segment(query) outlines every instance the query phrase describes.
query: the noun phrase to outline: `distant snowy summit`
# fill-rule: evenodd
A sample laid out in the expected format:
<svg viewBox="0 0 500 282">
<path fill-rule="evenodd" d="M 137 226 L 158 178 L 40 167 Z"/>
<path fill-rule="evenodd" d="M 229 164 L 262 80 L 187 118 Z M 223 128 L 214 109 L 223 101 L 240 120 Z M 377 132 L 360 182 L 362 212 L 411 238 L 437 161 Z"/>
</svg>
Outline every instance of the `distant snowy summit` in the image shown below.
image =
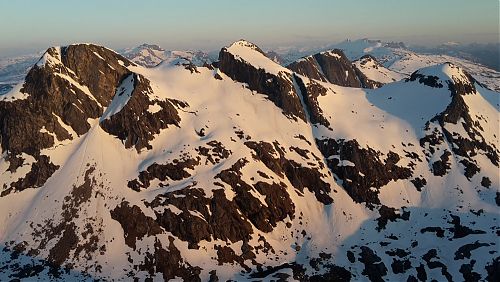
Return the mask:
<svg viewBox="0 0 500 282">
<path fill-rule="evenodd" d="M 435 55 L 423 54 L 410 50 L 403 42 L 384 42 L 379 40 L 362 39 L 358 40 L 346 40 L 342 42 L 325 46 L 320 48 L 301 48 L 291 47 L 265 51 L 266 56 L 282 65 L 289 65 L 300 59 L 327 51 L 336 50 L 341 50 L 349 60 L 354 61 L 358 69 L 363 69 L 363 73 L 369 80 L 385 83 L 400 79 L 425 66 L 450 62 L 462 67 L 474 76 L 479 81 L 491 89 L 500 91 L 500 73 L 482 65 L 463 59 L 447 55 Z M 139 65 L 147 67 L 154 67 L 163 62 L 167 64 L 192 64 L 196 66 L 201 66 L 205 63 L 209 64 L 217 60 L 217 52 L 189 51 L 168 51 L 155 44 L 143 44 L 137 47 L 126 49 L 120 52 L 129 59 Z M 39 57 L 40 53 L 12 58 L 0 59 L 0 94 L 5 93 L 22 80 L 30 68 Z M 372 62 L 368 62 L 365 56 L 363 65 L 361 61 L 365 55 L 369 55 L 386 69 L 377 68 Z"/>
<path fill-rule="evenodd" d="M 87 281 L 103 280 L 264 281 L 440 281 L 499 280 L 498 224 L 500 200 L 499 155 L 500 93 L 493 91 L 463 67 L 451 62 L 426 65 L 408 73 L 395 71 L 389 61 L 366 55 L 352 59 L 338 48 L 311 53 L 284 67 L 253 43 L 241 40 L 221 48 L 215 61 L 200 66 L 185 58 L 163 61 L 152 67 L 143 66 L 112 50 L 89 43 L 49 48 L 32 66 L 20 83 L 0 98 L 0 279 Z M 165 52 L 156 46 L 144 46 L 150 55 Z M 396 53 L 418 63 L 425 64 L 409 53 Z M 393 63 L 404 64 L 395 57 Z"/>
<path fill-rule="evenodd" d="M 210 64 L 212 61 L 208 54 L 202 51 L 167 51 L 157 45 L 149 44 L 143 44 L 137 47 L 123 51 L 122 54 L 133 62 L 146 67 L 154 67 L 161 63 L 172 64 L 177 64 L 189 62 L 197 66 L 201 66 L 204 64 Z"/>
</svg>

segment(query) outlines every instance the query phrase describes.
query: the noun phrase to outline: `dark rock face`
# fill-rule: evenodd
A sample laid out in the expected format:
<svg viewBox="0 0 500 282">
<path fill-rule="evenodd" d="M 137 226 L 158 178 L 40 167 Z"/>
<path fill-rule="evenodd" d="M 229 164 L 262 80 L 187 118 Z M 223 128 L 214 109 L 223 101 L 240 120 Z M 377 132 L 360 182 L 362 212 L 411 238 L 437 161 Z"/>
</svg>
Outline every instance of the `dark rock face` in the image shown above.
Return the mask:
<svg viewBox="0 0 500 282">
<path fill-rule="evenodd" d="M 199 217 L 192 215 L 189 211 L 195 211 L 200 213 L 204 217 L 209 218 L 209 208 L 206 206 L 210 204 L 210 199 L 207 199 L 202 189 L 187 189 L 170 193 L 156 197 L 155 200 L 147 204 L 148 207 L 152 208 L 170 204 L 183 211 L 177 215 L 169 209 L 166 209 L 162 212 L 156 212 L 157 222 L 161 226 L 166 230 L 185 241 L 188 241 L 192 247 L 197 247 L 197 243 L 203 240 L 211 240 L 211 236 L 210 227 L 207 221 Z M 177 197 L 181 195 L 183 197 Z"/>
<path fill-rule="evenodd" d="M 144 148 L 150 149 L 152 148 L 149 144 L 155 134 L 159 134 L 161 129 L 164 129 L 171 125 L 179 126 L 180 118 L 177 111 L 172 102 L 168 100 L 150 99 L 153 93 L 148 80 L 141 75 L 135 74 L 129 74 L 124 80 L 133 79 L 133 90 L 130 98 L 124 107 L 117 113 L 106 119 L 101 122 L 101 127 L 107 132 L 117 137 L 124 142 L 126 148 L 135 147 L 138 152 Z M 150 112 L 148 108 L 156 104 L 161 108 L 155 112 Z M 118 88 L 115 95 L 124 95 L 125 89 Z"/>
<path fill-rule="evenodd" d="M 409 79 L 407 80 L 412 81 L 417 81 L 422 84 L 435 88 L 443 88 L 443 84 L 439 82 L 439 77 L 430 75 L 426 75 L 422 74 L 417 71 L 413 73 L 412 73 Z"/>
<path fill-rule="evenodd" d="M 479 124 L 473 120 L 469 113 L 468 105 L 466 105 L 461 93 L 466 93 L 456 89 L 462 89 L 462 87 L 457 84 L 452 84 L 455 86 L 450 86 L 452 94 L 452 101 L 445 111 L 437 116 L 432 121 L 436 121 L 443 127 L 443 131 L 447 141 L 457 145 L 452 147 L 453 152 L 467 160 L 472 164 L 477 163 L 470 157 L 476 155 L 480 152 L 486 155 L 491 162 L 498 167 L 499 163 L 498 148 L 496 148 L 494 144 L 488 144 L 485 140 L 481 133 L 483 131 Z M 462 125 L 467 133 L 468 136 L 458 136 L 446 129 L 446 123 L 451 123 L 456 124 L 461 120 L 463 120 Z"/>
<path fill-rule="evenodd" d="M 442 262 L 438 260 L 439 258 L 437 254 L 437 250 L 435 249 L 430 249 L 427 253 L 422 256 L 422 259 L 426 262 L 429 269 L 441 268 L 441 273 L 445 279 L 449 282 L 452 282 L 453 280 L 451 275 L 448 271 L 448 270 L 447 266 L 442 263 Z"/>
<path fill-rule="evenodd" d="M 427 184 L 427 182 L 425 178 L 416 177 L 416 178 L 411 180 L 411 181 L 414 185 L 417 190 L 417 191 L 421 191 L 423 187 Z"/>
<path fill-rule="evenodd" d="M 13 191 L 21 191 L 27 188 L 32 187 L 39 187 L 43 185 L 47 180 L 60 166 L 51 164 L 49 156 L 41 155 L 37 158 L 37 162 L 32 164 L 31 170 L 23 177 L 15 182 L 11 183 L 10 188 L 5 189 L 0 195 L 0 196 L 4 196 L 8 194 Z M 4 188 L 6 188 L 6 184 L 4 184 Z"/>
<path fill-rule="evenodd" d="M 460 274 L 461 272 L 465 281 L 480 281 L 481 277 L 482 276 L 478 273 L 473 271 L 474 266 L 476 262 L 475 260 L 471 260 L 471 261 L 468 265 L 467 263 L 462 265 L 461 266 L 459 270 Z"/>
<path fill-rule="evenodd" d="M 454 227 L 448 228 L 449 231 L 453 233 L 453 238 L 456 239 L 465 237 L 469 235 L 476 234 L 485 234 L 486 232 L 482 230 L 475 230 L 461 224 L 461 220 L 459 216 L 454 215 L 450 215 L 452 219 L 449 223 L 454 225 L 452 226 Z"/>
<path fill-rule="evenodd" d="M 309 261 L 309 265 L 317 271 L 323 272 L 321 273 L 310 275 L 306 274 L 306 269 L 303 265 L 296 262 L 286 263 L 273 267 L 269 267 L 265 270 L 255 272 L 249 275 L 252 278 L 264 278 L 268 277 L 279 278 L 283 278 L 276 281 L 289 281 L 286 279 L 290 277 L 290 275 L 284 273 L 280 273 L 281 270 L 287 269 L 291 269 L 293 279 L 303 282 L 310 281 L 317 281 L 347 282 L 352 280 L 352 274 L 346 268 L 338 266 L 329 262 L 332 257 L 332 254 L 320 253 L 318 257 L 311 258 Z"/>
<path fill-rule="evenodd" d="M 154 244 L 154 253 L 146 252 L 144 261 L 137 268 L 142 271 L 147 271 L 150 275 L 151 280 L 155 273 L 161 273 L 164 280 L 168 281 L 177 277 L 181 278 L 185 281 L 202 281 L 199 277 L 201 272 L 201 268 L 192 266 L 185 262 L 184 261 L 179 250 L 175 247 L 173 238 L 169 236 L 169 246 L 165 249 L 160 241 L 157 238 Z"/>
<path fill-rule="evenodd" d="M 427 279 L 427 274 L 425 270 L 425 266 L 422 264 L 420 264 L 417 268 L 416 266 L 417 274 L 417 278 L 421 281 L 426 281 Z"/>
<path fill-rule="evenodd" d="M 215 164 L 220 163 L 220 161 L 228 158 L 232 153 L 229 149 L 228 151 L 221 142 L 214 140 L 213 140 L 205 144 L 209 147 L 204 147 L 200 146 L 195 150 L 198 151 L 200 155 L 205 156 L 206 158 L 205 164 L 207 165 L 208 163 Z"/>
<path fill-rule="evenodd" d="M 387 269 L 385 265 L 379 256 L 377 256 L 375 252 L 369 248 L 365 246 L 360 246 L 361 252 L 359 259 L 365 266 L 364 270 L 363 270 L 362 274 L 368 277 L 372 281 L 384 281 L 383 276 L 387 275 Z"/>
<path fill-rule="evenodd" d="M 439 176 L 444 176 L 451 167 L 450 166 L 449 159 L 451 155 L 451 153 L 450 152 L 445 150 L 443 154 L 441 155 L 440 160 L 437 161 L 432 164 L 432 170 L 434 175 Z"/>
<path fill-rule="evenodd" d="M 224 47 L 219 54 L 219 61 L 218 65 L 219 69 L 234 80 L 248 84 L 249 89 L 265 95 L 277 106 L 282 109 L 284 114 L 290 117 L 299 118 L 305 121 L 306 117 L 299 98 L 296 93 L 294 87 L 291 74 L 280 71 L 279 75 L 271 74 L 262 69 L 258 69 L 250 64 L 237 58 Z M 257 51 L 265 55 L 257 46 Z"/>
<path fill-rule="evenodd" d="M 25 94 L 27 98 L 8 101 L 0 100 L 0 144 L 3 151 L 8 153 L 5 160 L 11 162 L 10 169 L 14 171 L 23 164 L 21 154 L 25 153 L 34 157 L 36 161 L 32 168 L 31 172 L 22 179 L 8 187 L 4 184 L 2 195 L 6 195 L 11 191 L 24 189 L 30 187 L 40 187 L 59 167 L 51 163 L 48 157 L 39 155 L 41 150 L 52 147 L 56 142 L 74 138 L 63 126 L 61 122 L 72 128 L 77 135 L 83 135 L 91 128 L 86 119 L 101 117 L 104 107 L 108 106 L 121 79 L 131 72 L 124 67 L 130 64 L 126 59 L 110 50 L 98 46 L 81 44 L 59 48 L 49 48 L 40 62 L 30 70 L 20 91 Z"/>
<path fill-rule="evenodd" d="M 226 159 L 233 153 L 231 151 L 226 149 L 220 141 L 213 140 L 206 143 L 206 146 L 200 146 L 195 149 L 200 155 L 192 158 L 189 154 L 185 154 L 181 159 L 175 159 L 170 163 L 161 164 L 155 163 L 150 165 L 143 171 L 139 172 L 139 178 L 128 181 L 128 187 L 136 191 L 140 191 L 141 188 L 149 188 L 151 180 L 156 179 L 163 181 L 158 186 L 168 186 L 168 184 L 163 184 L 164 181 L 172 180 L 177 181 L 190 177 L 192 175 L 185 169 L 194 170 L 197 165 L 203 164 L 203 157 L 205 165 L 212 164 L 218 164 L 221 160 Z"/>
<path fill-rule="evenodd" d="M 460 247 L 455 253 L 455 260 L 458 260 L 466 258 L 470 258 L 471 254 L 471 250 L 472 251 L 481 247 L 485 246 L 489 246 L 489 244 L 487 243 L 480 243 L 479 241 L 475 241 L 475 242 L 470 244 L 466 244 Z"/>
<path fill-rule="evenodd" d="M 41 187 L 58 168 L 48 157 L 39 154 L 42 149 L 50 148 L 58 142 L 76 137 L 65 129 L 66 124 L 79 136 L 85 134 L 91 128 L 86 119 L 95 119 L 103 116 L 103 108 L 110 106 L 111 102 L 126 91 L 123 85 L 125 80 L 133 79 L 133 88 L 127 103 L 121 111 L 102 121 L 100 125 L 106 131 L 122 140 L 126 148 L 134 147 L 139 151 L 144 148 L 150 149 L 149 141 L 153 140 L 153 136 L 170 125 L 178 125 L 180 119 L 176 109 L 188 106 L 182 101 L 151 99 L 152 90 L 147 79 L 130 71 L 126 67 L 132 64 L 125 58 L 103 47 L 85 44 L 81 44 L 59 48 L 49 48 L 40 62 L 29 71 L 21 91 L 27 98 L 8 101 L 0 100 L 0 144 L 3 151 L 8 152 L 5 159 L 10 162 L 9 170 L 13 172 L 24 163 L 22 153 L 31 155 L 35 160 L 29 173 L 24 177 L 9 185 L 5 184 L 1 195 L 4 196 L 13 191 L 19 191 L 31 187 Z M 147 109 L 154 105 L 160 109 L 152 113 Z"/>
<path fill-rule="evenodd" d="M 343 140 L 325 139 L 316 141 L 319 149 L 327 159 L 327 163 L 329 167 L 336 176 L 342 180 L 342 185 L 355 202 L 365 202 L 369 207 L 373 207 L 373 204 L 380 204 L 378 197 L 378 189 L 382 187 L 393 180 L 404 179 L 410 178 L 413 174 L 412 169 L 405 167 L 401 167 L 397 165 L 400 159 L 399 155 L 393 152 L 389 152 L 385 160 L 382 159 L 382 153 L 374 150 L 370 148 L 366 149 L 360 147 L 356 140 L 351 140 L 347 141 Z M 349 161 L 353 165 L 347 165 L 341 164 L 341 161 Z M 339 158 L 328 158 L 335 155 L 339 155 Z M 377 190 L 369 189 L 373 187 Z"/>
<path fill-rule="evenodd" d="M 268 168 L 281 177 L 286 176 L 295 188 L 302 192 L 306 186 L 308 190 L 315 194 L 317 200 L 325 204 L 331 204 L 333 200 L 328 194 L 330 193 L 331 189 L 330 185 L 321 179 L 326 176 L 315 169 L 304 167 L 292 160 L 285 159 L 284 153 L 277 142 L 272 143 L 248 141 L 244 144 L 255 152 L 254 158 L 263 162 Z M 278 158 L 274 157 L 277 155 L 281 156 Z"/>
<path fill-rule="evenodd" d="M 118 54 L 110 50 L 100 46 L 85 44 L 79 44 L 61 48 L 61 61 L 68 69 L 72 70 L 75 74 L 89 89 L 92 94 L 100 104 L 107 106 L 113 97 L 117 86 L 130 71 L 125 67 L 133 65 L 129 60 Z M 102 74 L 97 70 L 101 70 L 104 74 Z"/>
<path fill-rule="evenodd" d="M 378 226 L 376 229 L 379 231 L 385 228 L 389 220 L 393 222 L 399 219 L 405 220 L 409 220 L 410 215 L 410 211 L 404 211 L 404 209 L 402 214 L 396 213 L 396 209 L 388 207 L 384 205 L 383 205 L 379 208 L 379 212 L 380 216 L 377 220 Z"/>
<path fill-rule="evenodd" d="M 408 270 L 411 269 L 411 263 L 409 260 L 405 260 L 393 259 L 393 261 L 391 264 L 391 266 L 393 273 L 397 274 L 400 273 L 404 273 Z"/>
<path fill-rule="evenodd" d="M 469 180 L 482 170 L 474 157 L 480 154 L 485 155 L 494 166 L 499 166 L 499 151 L 495 144 L 488 143 L 483 136 L 484 131 L 479 122 L 472 117 L 468 107 L 464 99 L 464 95 L 475 95 L 476 90 L 475 85 L 477 82 L 467 72 L 460 70 L 466 78 L 449 80 L 445 81 L 450 92 L 452 98 L 451 102 L 444 111 L 433 118 L 426 124 L 426 136 L 420 140 L 420 144 L 427 151 L 425 155 L 429 158 L 436 154 L 441 154 L 438 161 L 432 163 L 432 170 L 435 176 L 445 176 L 450 168 L 449 159 L 452 153 L 456 156 L 459 163 L 463 166 L 464 174 Z M 409 77 L 431 87 L 444 87 L 438 77 L 431 77 L 421 74 L 417 71 Z M 451 131 L 447 125 L 450 124 L 462 126 L 467 134 L 463 135 Z M 452 152 L 445 150 L 441 153 L 436 147 L 446 142 L 449 144 Z M 431 132 L 430 127 L 430 123 L 439 126 Z M 451 69 L 458 68 L 450 64 Z M 481 182 L 488 186 L 488 181 Z"/>
<path fill-rule="evenodd" d="M 431 232 L 435 233 L 437 237 L 442 238 L 444 237 L 444 230 L 440 227 L 428 227 L 421 229 L 421 233 Z"/>
<path fill-rule="evenodd" d="M 200 157 L 195 158 L 186 158 L 180 160 L 176 159 L 171 163 L 164 164 L 160 164 L 154 163 L 148 167 L 145 171 L 141 171 L 138 178 L 128 182 L 128 187 L 136 191 L 140 191 L 141 188 L 149 188 L 151 180 L 156 179 L 161 181 L 174 180 L 182 180 L 192 175 L 184 169 L 193 169 L 200 164 Z M 160 183 L 160 187 L 164 185 Z"/>
<path fill-rule="evenodd" d="M 128 202 L 122 202 L 120 206 L 118 206 L 111 211 L 111 217 L 120 223 L 124 231 L 125 237 L 125 243 L 130 247 L 134 249 L 136 248 L 136 239 L 142 239 L 145 235 L 150 236 L 162 233 L 163 231 L 153 218 L 144 215 L 139 207 L 135 205 L 130 207 Z"/>
<path fill-rule="evenodd" d="M 486 269 L 488 274 L 486 278 L 486 280 L 490 282 L 497 281 L 500 279 L 500 257 L 498 257 L 494 259 L 485 267 Z"/>
<path fill-rule="evenodd" d="M 230 168 L 223 171 L 217 175 L 219 179 L 231 186 L 236 194 L 232 200 L 227 199 L 223 189 L 213 190 L 213 197 L 207 197 L 202 189 L 196 188 L 185 189 L 157 196 L 152 202 L 145 204 L 150 208 L 155 208 L 167 205 L 174 205 L 180 212 L 175 213 L 168 208 L 161 212 L 155 212 L 158 224 L 166 230 L 183 240 L 189 242 L 191 248 L 198 248 L 198 243 L 202 240 L 210 241 L 213 239 L 228 240 L 232 242 L 242 241 L 247 242 L 253 232 L 250 222 L 257 228 L 264 232 L 270 232 L 280 222 L 284 221 L 288 217 L 293 220 L 295 208 L 283 184 L 258 182 L 252 186 L 241 180 L 240 170 L 248 162 L 242 158 Z M 266 205 L 252 195 L 251 190 L 265 197 Z M 203 218 L 193 215 L 192 211 L 201 214 Z"/>
<path fill-rule="evenodd" d="M 228 240 L 232 242 L 243 241 L 248 241 L 253 231 L 249 222 L 246 218 L 242 218 L 238 212 L 239 207 L 235 202 L 227 199 L 223 189 L 213 190 L 213 198 L 208 198 L 205 194 L 202 189 L 190 188 L 192 189 L 185 189 L 157 196 L 151 203 L 147 203 L 148 207 L 153 208 L 171 204 L 181 211 L 178 215 L 166 208 L 163 212 L 155 212 L 157 217 L 157 221 L 162 227 L 171 232 L 176 236 L 189 243 L 190 248 L 198 248 L 198 243 L 202 240 L 210 241 L 214 239 Z M 195 216 L 190 212 L 195 212 L 201 214 L 203 218 Z"/>
<path fill-rule="evenodd" d="M 370 80 L 358 69 L 350 62 L 342 51 L 337 49 L 329 51 L 315 54 L 301 59 L 288 65 L 287 68 L 297 73 L 313 79 L 342 86 L 362 88 L 374 88 L 380 85 Z"/>
<path fill-rule="evenodd" d="M 483 177 L 481 181 L 481 185 L 486 188 L 489 188 L 491 185 L 491 179 L 490 181 L 489 177 Z"/>
<path fill-rule="evenodd" d="M 272 231 L 276 224 L 288 217 L 292 220 L 294 217 L 295 207 L 286 190 L 286 186 L 282 183 L 274 183 L 270 184 L 265 182 L 257 182 L 253 188 L 248 184 L 241 180 L 242 175 L 239 171 L 243 162 L 238 162 L 229 169 L 223 171 L 216 176 L 229 185 L 235 190 L 236 194 L 234 200 L 244 215 L 260 230 L 266 232 Z M 266 198 L 267 208 L 249 192 L 255 190 Z"/>
<path fill-rule="evenodd" d="M 309 80 L 309 83 L 305 82 L 302 78 L 295 74 L 293 75 L 294 79 L 299 87 L 301 94 L 303 98 L 306 109 L 309 115 L 310 122 L 314 124 L 318 123 L 323 125 L 329 128 L 330 124 L 327 119 L 323 116 L 323 112 L 319 105 L 317 97 L 326 95 L 327 90 L 322 86 L 313 80 Z"/>
</svg>

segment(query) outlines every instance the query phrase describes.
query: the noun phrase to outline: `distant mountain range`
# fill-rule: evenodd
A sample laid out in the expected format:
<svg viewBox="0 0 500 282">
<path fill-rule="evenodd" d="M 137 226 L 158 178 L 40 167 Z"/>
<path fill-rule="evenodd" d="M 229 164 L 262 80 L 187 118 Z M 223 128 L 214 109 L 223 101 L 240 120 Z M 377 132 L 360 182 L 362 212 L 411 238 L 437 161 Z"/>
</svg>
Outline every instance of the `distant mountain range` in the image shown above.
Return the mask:
<svg viewBox="0 0 500 282">
<path fill-rule="evenodd" d="M 201 66 L 205 63 L 210 64 L 213 60 L 208 54 L 202 51 L 167 51 L 157 45 L 143 44 L 135 48 L 125 50 L 120 53 L 133 62 L 146 67 L 154 67 L 161 63 L 172 64 L 178 64 L 188 62 L 195 64 L 193 65 Z"/>
<path fill-rule="evenodd" d="M 499 164 L 499 73 L 481 65 L 449 56 L 423 55 L 409 50 L 402 44 L 364 40 L 343 42 L 330 49 L 310 53 L 292 52 L 266 52 L 251 42 L 240 40 L 222 48 L 215 59 L 202 52 L 166 51 L 155 45 L 143 45 L 121 54 L 102 46 L 84 43 L 50 48 L 33 63 L 19 83 L 0 97 L 0 280 L 125 281 L 183 280 L 193 281 L 498 281 L 500 266 L 498 250 L 500 193 Z"/>
<path fill-rule="evenodd" d="M 463 44 L 453 42 L 449 42 L 435 47 L 413 46 L 410 49 L 418 53 L 422 53 L 440 55 L 447 55 L 464 59 L 478 63 L 500 72 L 500 43 L 478 44 L 479 43 Z"/>
<path fill-rule="evenodd" d="M 500 91 L 500 74 L 498 66 L 498 54 L 492 54 L 499 48 L 493 44 L 471 44 L 467 45 L 455 44 L 444 44 L 434 48 L 414 46 L 410 48 L 401 42 L 384 42 L 377 40 L 362 39 L 358 40 L 350 40 L 317 48 L 281 48 L 267 51 L 266 55 L 274 61 L 282 65 L 288 65 L 301 58 L 325 51 L 336 49 L 342 50 L 350 60 L 357 60 L 363 56 L 368 54 L 379 61 L 381 65 L 394 72 L 408 75 L 419 68 L 427 65 L 440 64 L 448 61 L 462 67 L 475 76 L 478 80 L 496 91 Z M 163 62 L 169 64 L 179 64 L 189 62 L 197 66 L 201 66 L 205 63 L 209 64 L 217 60 L 218 52 L 210 52 L 186 50 L 182 51 L 168 51 L 155 44 L 143 44 L 139 46 L 118 51 L 130 60 L 142 66 L 149 67 L 154 67 Z M 23 79 L 30 67 L 37 61 L 41 53 L 17 57 L 0 59 L 0 94 L 6 92 Z"/>
</svg>

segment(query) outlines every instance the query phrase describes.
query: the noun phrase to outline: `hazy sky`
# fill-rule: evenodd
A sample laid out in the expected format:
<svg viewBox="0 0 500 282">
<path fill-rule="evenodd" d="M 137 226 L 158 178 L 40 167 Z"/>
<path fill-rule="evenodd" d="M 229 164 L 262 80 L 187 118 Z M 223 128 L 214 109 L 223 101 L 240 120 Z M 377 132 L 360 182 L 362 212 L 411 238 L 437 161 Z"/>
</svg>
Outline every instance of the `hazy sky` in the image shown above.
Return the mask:
<svg viewBox="0 0 500 282">
<path fill-rule="evenodd" d="M 245 38 L 265 48 L 298 44 L 332 43 L 349 38 L 354 39 L 367 37 L 375 39 L 404 41 L 409 43 L 434 44 L 448 41 L 471 42 L 498 42 L 499 0 L 315 0 L 179 0 L 175 1 L 133 0 L 0 0 L 0 57 L 36 50 L 41 50 L 54 45 L 63 45 L 76 42 L 93 42 L 117 49 L 139 45 L 144 42 L 159 44 L 166 49 L 199 49 L 208 50 L 217 49 L 237 39 Z"/>
</svg>

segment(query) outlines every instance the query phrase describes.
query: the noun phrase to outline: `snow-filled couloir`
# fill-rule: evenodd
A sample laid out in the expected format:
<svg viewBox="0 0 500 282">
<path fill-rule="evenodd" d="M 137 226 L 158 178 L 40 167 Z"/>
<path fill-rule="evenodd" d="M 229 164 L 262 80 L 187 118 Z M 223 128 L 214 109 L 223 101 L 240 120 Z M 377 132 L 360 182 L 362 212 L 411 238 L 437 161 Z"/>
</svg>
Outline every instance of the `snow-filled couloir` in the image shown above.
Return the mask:
<svg viewBox="0 0 500 282">
<path fill-rule="evenodd" d="M 356 85 L 337 85 L 349 75 L 359 74 L 343 54 L 339 63 L 335 52 L 306 58 L 303 68 L 283 67 L 271 60 L 255 44 L 241 40 L 221 49 L 218 62 L 203 65 L 162 63 L 153 68 L 142 67 L 106 48 L 86 43 L 49 49 L 17 88 L 0 97 L 0 239 L 2 246 L 0 277 L 4 279 L 35 277 L 42 279 L 114 280 L 181 279 L 189 281 L 248 280 L 328 281 L 467 280 L 471 277 L 493 281 L 498 275 L 498 208 L 500 201 L 498 173 L 499 94 L 486 88 L 460 67 L 447 63 L 419 69 L 406 78 L 380 68 L 378 74 L 389 78 L 380 81 L 366 73 L 365 79 L 381 82 L 380 88 L 364 87 L 357 76 Z M 346 69 L 339 73 L 335 67 L 341 63 Z"/>
</svg>

